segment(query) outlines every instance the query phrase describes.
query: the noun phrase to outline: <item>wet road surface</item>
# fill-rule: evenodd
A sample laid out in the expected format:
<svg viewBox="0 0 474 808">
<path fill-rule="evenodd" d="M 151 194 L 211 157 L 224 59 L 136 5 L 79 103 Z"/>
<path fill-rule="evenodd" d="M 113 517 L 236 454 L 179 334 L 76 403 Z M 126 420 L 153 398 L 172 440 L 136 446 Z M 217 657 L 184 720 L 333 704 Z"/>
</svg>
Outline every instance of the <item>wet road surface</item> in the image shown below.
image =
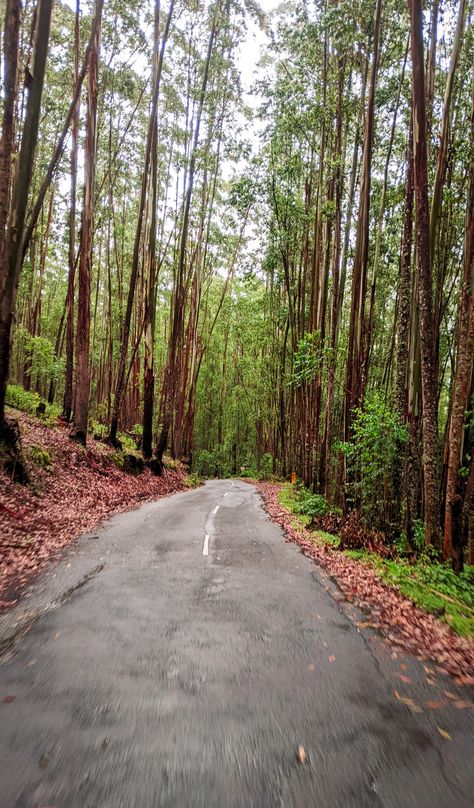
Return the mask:
<svg viewBox="0 0 474 808">
<path fill-rule="evenodd" d="M 330 580 L 293 545 L 284 543 L 280 529 L 268 520 L 254 487 L 241 481 L 209 481 L 205 486 L 116 517 L 97 533 L 86 537 L 32 591 L 30 600 L 8 617 L 11 627 L 29 628 L 4 645 L 0 669 L 0 808 L 350 808 L 472 808 L 474 791 L 473 710 L 457 708 L 444 691 L 465 700 L 467 693 L 440 674 L 425 675 L 428 665 L 391 649 L 375 634 L 355 627 L 362 615 L 344 602 Z M 305 749 L 305 763 L 296 760 L 299 745 Z M 438 699 L 440 709 L 427 709 L 426 702 Z M 412 703 L 397 700 L 394 690 Z"/>
</svg>

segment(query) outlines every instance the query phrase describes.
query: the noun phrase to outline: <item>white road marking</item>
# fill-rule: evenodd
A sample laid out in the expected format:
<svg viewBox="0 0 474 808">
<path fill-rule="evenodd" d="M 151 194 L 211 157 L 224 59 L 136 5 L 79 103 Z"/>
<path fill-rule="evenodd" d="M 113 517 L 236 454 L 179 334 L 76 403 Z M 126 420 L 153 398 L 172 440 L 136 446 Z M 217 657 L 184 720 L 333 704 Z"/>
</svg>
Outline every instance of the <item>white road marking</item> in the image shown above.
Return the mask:
<svg viewBox="0 0 474 808">
<path fill-rule="evenodd" d="M 208 556 L 209 552 L 209 536 L 206 532 L 205 536 L 203 550 L 202 554 L 204 555 L 202 556 Z"/>
<path fill-rule="evenodd" d="M 218 505 L 213 509 L 212 513 L 215 514 L 216 514 L 219 508 L 219 505 Z"/>
</svg>

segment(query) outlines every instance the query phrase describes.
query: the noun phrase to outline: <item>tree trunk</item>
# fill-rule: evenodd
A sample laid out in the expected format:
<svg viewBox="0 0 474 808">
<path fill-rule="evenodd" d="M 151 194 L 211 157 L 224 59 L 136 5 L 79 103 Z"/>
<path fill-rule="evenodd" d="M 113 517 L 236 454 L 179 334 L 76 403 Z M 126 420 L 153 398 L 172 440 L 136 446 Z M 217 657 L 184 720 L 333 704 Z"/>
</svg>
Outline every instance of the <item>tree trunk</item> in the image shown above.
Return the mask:
<svg viewBox="0 0 474 808">
<path fill-rule="evenodd" d="M 11 334 L 16 302 L 16 296 L 22 265 L 26 213 L 38 135 L 41 104 L 48 49 L 52 6 L 51 0 L 39 0 L 37 8 L 37 22 L 31 78 L 28 94 L 17 169 L 12 192 L 12 198 L 5 247 L 0 259 L 0 432 L 4 431 L 5 394 L 8 377 L 11 348 Z M 9 32 L 8 43 L 10 45 L 15 34 L 13 30 Z M 5 100 L 8 110 L 11 100 L 10 93 Z M 8 156 L 8 136 L 7 132 L 5 160 Z M 12 22 L 13 29 L 16 23 Z"/>
<path fill-rule="evenodd" d="M 459 523 L 456 525 L 453 512 L 456 508 L 455 504 L 459 495 L 460 467 L 462 461 L 465 414 L 469 407 L 469 393 L 474 370 L 474 159 L 471 155 L 470 179 L 466 219 L 466 227 L 464 253 L 464 266 L 459 311 L 456 368 L 452 393 L 451 412 L 447 445 L 448 456 L 446 489 L 443 554 L 445 559 L 452 558 L 453 564 L 458 570 L 462 567 L 462 538 Z M 471 118 L 471 135 L 474 143 L 474 93 Z"/>
<path fill-rule="evenodd" d="M 365 315 L 369 238 L 369 223 L 372 158 L 374 132 L 375 94 L 378 70 L 381 23 L 381 0 L 377 0 L 375 15 L 373 48 L 368 101 L 366 114 L 363 151 L 359 208 L 353 270 L 351 307 L 349 328 L 344 425 L 345 440 L 349 440 L 353 409 L 363 403 L 367 373 L 364 367 L 364 346 L 363 341 L 365 326 Z"/>
<path fill-rule="evenodd" d="M 78 304 L 76 346 L 76 365 L 73 426 L 71 432 L 71 438 L 85 445 L 87 440 L 90 379 L 89 355 L 90 351 L 90 307 L 92 264 L 92 252 L 94 228 L 97 122 L 99 51 L 101 20 L 101 7 L 97 3 L 95 15 L 97 21 L 93 45 L 89 59 L 85 151 L 85 181 L 78 276 Z"/>
<path fill-rule="evenodd" d="M 437 382 L 437 369 L 433 353 L 435 338 L 433 325 L 432 271 L 431 260 L 429 218 L 425 98 L 422 15 L 422 0 L 409 0 L 411 20 L 412 80 L 413 122 L 414 142 L 414 170 L 418 288 L 418 298 L 420 319 L 421 369 L 423 409 L 423 453 L 424 515 L 427 544 L 437 545 L 439 541 L 439 499 Z"/>
<path fill-rule="evenodd" d="M 174 0 L 171 0 L 156 73 L 153 89 L 151 110 L 148 125 L 144 167 L 142 178 L 138 219 L 136 228 L 130 280 L 125 316 L 122 327 L 120 359 L 117 375 L 113 408 L 109 434 L 109 440 L 114 446 L 117 441 L 117 435 L 121 404 L 125 390 L 127 356 L 130 333 L 131 319 L 139 268 L 140 256 L 140 247 L 142 235 L 151 160 L 153 139 L 156 126 L 161 74 L 165 48 L 170 28 L 174 6 Z"/>
<path fill-rule="evenodd" d="M 76 202 L 77 180 L 78 148 L 79 120 L 79 103 L 77 103 L 75 109 L 72 122 L 72 138 L 70 160 L 70 195 L 68 257 L 69 268 L 68 275 L 66 334 L 66 350 L 65 383 L 63 403 L 63 415 L 68 423 L 71 417 L 73 406 L 74 343 L 74 293 L 76 262 Z M 74 46 L 73 96 L 77 89 L 79 69 L 79 46 L 80 0 L 76 0 L 76 8 Z"/>
</svg>

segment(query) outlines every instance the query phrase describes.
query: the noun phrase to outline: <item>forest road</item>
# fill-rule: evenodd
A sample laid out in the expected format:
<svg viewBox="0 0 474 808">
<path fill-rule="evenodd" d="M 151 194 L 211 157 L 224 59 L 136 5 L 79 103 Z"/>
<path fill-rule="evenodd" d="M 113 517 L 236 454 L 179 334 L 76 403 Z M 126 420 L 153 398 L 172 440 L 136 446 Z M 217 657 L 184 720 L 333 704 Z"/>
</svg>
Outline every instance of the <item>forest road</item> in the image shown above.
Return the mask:
<svg viewBox="0 0 474 808">
<path fill-rule="evenodd" d="M 41 584 L 67 592 L 40 608 L 29 628 L 3 656 L 0 668 L 0 808 L 283 808 L 469 808 L 474 793 L 473 710 L 456 708 L 451 696 L 467 697 L 441 674 L 433 674 L 429 685 L 422 662 L 394 651 L 375 632 L 356 627 L 361 614 L 343 599 L 329 578 L 291 544 L 285 543 L 279 527 L 269 521 L 255 488 L 242 481 L 221 480 L 113 518 L 96 534 L 82 538 Z M 41 586 L 30 596 L 30 609 L 41 600 Z M 439 699 L 439 709 L 427 708 L 427 701 Z"/>
</svg>

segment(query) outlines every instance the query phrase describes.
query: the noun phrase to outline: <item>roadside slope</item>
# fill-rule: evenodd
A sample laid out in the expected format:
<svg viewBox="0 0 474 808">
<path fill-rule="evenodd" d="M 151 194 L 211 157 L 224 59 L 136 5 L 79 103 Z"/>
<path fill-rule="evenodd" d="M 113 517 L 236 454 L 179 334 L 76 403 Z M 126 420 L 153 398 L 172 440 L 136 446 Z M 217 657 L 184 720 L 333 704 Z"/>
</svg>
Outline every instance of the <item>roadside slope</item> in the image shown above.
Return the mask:
<svg viewBox="0 0 474 808">
<path fill-rule="evenodd" d="M 422 657 L 434 659 L 441 670 L 457 677 L 458 684 L 474 686 L 474 643 L 472 639 L 457 636 L 449 627 L 434 616 L 418 608 L 395 588 L 384 583 L 373 568 L 334 549 L 322 539 L 318 541 L 318 533 L 309 531 L 295 523 L 295 516 L 280 503 L 279 496 L 282 487 L 279 483 L 255 482 L 270 518 L 282 527 L 288 541 L 298 544 L 303 554 L 311 558 L 333 578 L 347 600 L 356 603 L 369 617 L 362 627 L 381 630 L 392 645 L 401 646 L 410 652 Z"/>
<path fill-rule="evenodd" d="M 19 421 L 22 438 L 22 449 L 27 461 L 30 480 L 28 485 L 13 483 L 8 476 L 0 472 L 0 610 L 15 604 L 24 587 L 39 570 L 64 547 L 80 535 L 97 527 L 103 520 L 116 513 L 131 509 L 147 501 L 155 500 L 184 489 L 186 485 L 186 478 L 182 468 L 166 469 L 161 477 L 155 476 L 147 469 L 136 475 L 124 472 L 114 460 L 114 450 L 99 442 L 90 440 L 86 450 L 68 438 L 68 428 L 64 425 L 49 427 L 37 419 L 15 411 L 15 418 Z"/>
</svg>

